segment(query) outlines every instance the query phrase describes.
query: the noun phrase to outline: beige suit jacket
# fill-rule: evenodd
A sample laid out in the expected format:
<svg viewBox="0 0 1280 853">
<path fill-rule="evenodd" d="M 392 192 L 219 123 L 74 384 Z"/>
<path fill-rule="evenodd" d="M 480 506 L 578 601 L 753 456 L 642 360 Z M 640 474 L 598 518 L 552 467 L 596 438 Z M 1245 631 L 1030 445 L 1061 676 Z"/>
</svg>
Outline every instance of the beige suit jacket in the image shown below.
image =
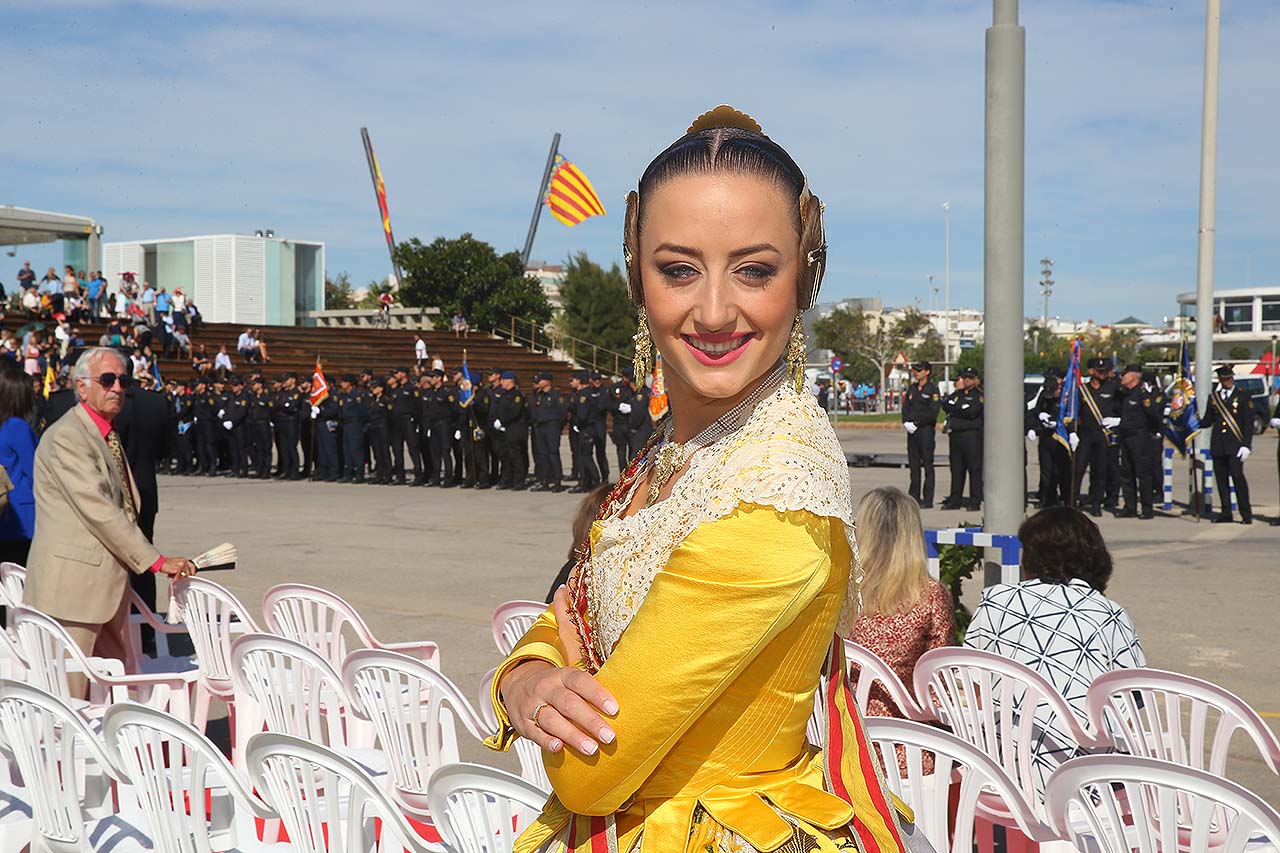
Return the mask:
<svg viewBox="0 0 1280 853">
<path fill-rule="evenodd" d="M 34 466 L 35 530 L 28 560 L 24 601 L 34 608 L 64 621 L 104 624 L 113 618 L 125 593 L 130 572 L 144 573 L 161 557 L 136 524 L 130 521 L 124 509 L 125 494 L 105 440 L 83 406 L 78 404 L 44 433 L 37 449 Z M 135 497 L 137 490 L 126 460 L 126 469 Z"/>
</svg>

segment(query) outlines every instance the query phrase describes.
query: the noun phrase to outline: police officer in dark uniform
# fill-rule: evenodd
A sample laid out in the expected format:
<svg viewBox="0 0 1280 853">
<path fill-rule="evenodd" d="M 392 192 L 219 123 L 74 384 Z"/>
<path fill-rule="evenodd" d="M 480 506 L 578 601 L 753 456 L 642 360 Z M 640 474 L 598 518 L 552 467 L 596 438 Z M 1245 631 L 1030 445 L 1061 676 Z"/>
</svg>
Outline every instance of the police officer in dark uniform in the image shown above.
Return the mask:
<svg viewBox="0 0 1280 853">
<path fill-rule="evenodd" d="M 588 493 L 601 483 L 600 476 L 593 457 L 593 447 L 589 434 L 592 416 L 592 403 L 589 387 L 589 377 L 586 371 L 577 371 L 570 380 L 571 392 L 568 403 L 569 435 L 572 463 L 577 484 L 568 491 L 572 493 Z"/>
<path fill-rule="evenodd" d="M 530 491 L 563 491 L 560 443 L 566 416 L 566 407 L 559 392 L 552 387 L 552 373 L 543 372 L 535 375 L 535 388 L 532 398 L 531 420 L 536 482 Z"/>
<path fill-rule="evenodd" d="M 252 452 L 255 474 L 258 479 L 269 479 L 272 465 L 272 422 L 274 406 L 273 398 L 264 387 L 260 376 L 255 375 L 247 401 L 249 408 L 246 420 L 249 440 L 248 444 Z"/>
<path fill-rule="evenodd" d="M 480 470 L 486 475 L 486 484 L 479 487 L 484 488 L 495 487 L 499 484 L 502 458 L 500 450 L 502 437 L 492 429 L 493 414 L 498 399 L 504 393 L 501 384 L 501 372 L 493 367 L 486 371 L 487 386 L 481 389 L 481 406 L 478 416 L 485 433 L 480 447 L 483 465 Z"/>
<path fill-rule="evenodd" d="M 452 437 L 455 431 L 456 397 L 452 389 L 444 386 L 444 372 L 438 368 L 429 372 L 429 387 L 421 393 L 422 421 L 420 427 L 421 441 L 429 447 L 426 486 L 450 487 L 455 485 L 451 445 Z"/>
<path fill-rule="evenodd" d="M 1088 360 L 1087 365 L 1091 380 L 1080 387 L 1077 419 L 1074 425 L 1074 488 L 1078 504 L 1085 504 L 1081 488 L 1086 469 L 1089 473 L 1088 511 L 1095 517 L 1101 517 L 1108 481 L 1108 466 L 1113 447 L 1117 442 L 1115 431 L 1120 422 L 1118 411 L 1118 384 L 1107 378 L 1109 363 L 1105 358 L 1097 357 Z"/>
<path fill-rule="evenodd" d="M 248 401 L 244 391 L 244 378 L 233 373 L 228 382 L 229 388 L 219 401 L 219 417 L 226 436 L 231 468 L 229 473 L 237 478 L 248 478 L 248 450 L 247 443 L 248 431 L 245 422 L 248 411 Z"/>
<path fill-rule="evenodd" d="M 391 417 L 391 402 L 385 391 L 387 383 L 383 380 L 375 378 L 370 381 L 370 389 L 367 396 L 368 420 L 366 431 L 367 439 L 375 465 L 373 484 L 389 485 L 392 481 L 392 469 L 388 428 Z"/>
<path fill-rule="evenodd" d="M 610 406 L 608 390 L 603 386 L 603 375 L 598 371 L 592 371 L 588 393 L 592 402 L 592 417 L 589 437 L 597 466 L 604 481 L 609 481 L 610 471 L 606 447 L 607 441 L 607 417 Z"/>
<path fill-rule="evenodd" d="M 1163 466 L 1164 442 L 1163 429 L 1169 405 L 1167 396 L 1160 386 L 1155 372 L 1149 370 L 1142 373 L 1142 383 L 1149 396 L 1152 409 L 1159 414 L 1158 427 L 1152 432 L 1150 453 L 1152 496 L 1153 504 L 1158 503 L 1163 504 L 1163 485 L 1164 481 Z"/>
<path fill-rule="evenodd" d="M 208 383 L 201 379 L 197 379 L 191 403 L 191 412 L 194 420 L 195 440 L 197 456 L 197 474 L 208 476 L 216 476 L 217 470 L 216 433 L 215 428 L 221 429 L 216 424 L 216 398 Z"/>
<path fill-rule="evenodd" d="M 1038 444 L 1038 457 L 1040 476 L 1038 501 L 1041 508 L 1070 504 L 1073 485 L 1070 451 L 1056 438 L 1063 383 L 1061 378 L 1053 369 L 1046 371 L 1041 391 L 1028 413 L 1028 438 Z"/>
<path fill-rule="evenodd" d="M 1252 400 L 1248 394 L 1234 385 L 1234 371 L 1230 365 L 1217 367 L 1218 386 L 1213 389 L 1201 419 L 1201 428 L 1210 431 L 1210 446 L 1220 511 L 1213 519 L 1213 523 L 1229 523 L 1233 521 L 1229 488 L 1233 481 L 1242 524 L 1252 524 L 1253 519 L 1247 479 L 1244 474 L 1244 463 L 1252 452 L 1253 418 Z"/>
<path fill-rule="evenodd" d="M 934 456 L 935 452 L 935 427 L 941 406 L 939 390 L 931 378 L 932 366 L 929 361 L 917 361 L 910 366 L 913 379 L 904 396 L 901 417 L 907 436 L 907 447 L 909 470 L 909 494 L 923 508 L 932 508 L 935 490 Z M 923 471 L 923 493 L 921 489 L 921 475 Z"/>
<path fill-rule="evenodd" d="M 497 443 L 502 457 L 502 477 L 498 489 L 524 490 L 527 486 L 525 481 L 527 473 L 521 446 L 527 447 L 529 417 L 526 397 L 516 386 L 516 372 L 504 369 L 500 376 L 502 394 L 498 397 L 493 409 L 491 426 L 500 436 Z"/>
<path fill-rule="evenodd" d="M 634 394 L 634 389 L 625 376 L 607 387 L 609 409 L 612 420 L 610 432 L 611 439 L 614 444 L 619 472 L 624 471 L 630 459 L 630 433 L 627 415 L 631 411 Z M 625 372 L 632 373 L 629 367 Z"/>
<path fill-rule="evenodd" d="M 393 485 L 406 485 L 406 473 L 404 453 L 407 444 L 415 484 L 422 479 L 422 464 L 415 421 L 418 407 L 418 390 L 412 386 L 406 368 L 397 368 L 394 374 L 394 384 L 389 382 L 384 394 L 389 398 L 390 410 L 390 419 L 388 423 L 389 442 L 393 461 L 392 465 Z"/>
<path fill-rule="evenodd" d="M 969 483 L 970 500 L 967 509 L 975 511 L 980 509 L 983 498 L 983 479 L 982 468 L 984 399 L 976 369 L 968 366 L 959 373 L 956 389 L 943 400 L 941 406 L 946 415 L 949 434 L 949 456 L 951 475 L 951 487 L 949 495 L 941 504 L 941 509 L 959 509 L 964 506 L 963 495 L 966 476 Z"/>
<path fill-rule="evenodd" d="M 639 454 L 654 432 L 653 421 L 649 411 L 650 389 L 642 383 L 636 382 L 631 371 L 628 369 L 624 372 L 631 387 L 633 396 L 630 404 L 630 411 L 624 414 L 628 427 L 628 462 Z"/>
<path fill-rule="evenodd" d="M 312 414 L 313 407 L 311 401 L 312 379 L 305 376 L 298 383 L 298 389 L 301 400 L 302 409 L 299 413 L 298 420 L 298 433 L 302 456 L 302 467 L 299 474 L 302 479 L 312 478 L 315 470 L 314 460 L 317 445 L 316 432 L 318 417 Z"/>
<path fill-rule="evenodd" d="M 483 435 L 477 436 L 478 428 L 476 404 L 478 397 L 477 390 L 460 368 L 456 368 L 452 375 L 455 403 L 453 424 L 454 430 L 454 445 L 457 452 L 455 459 L 455 480 L 461 488 L 472 488 L 476 485 L 478 473 L 476 454 L 477 446 Z"/>
<path fill-rule="evenodd" d="M 177 386 L 168 397 L 175 424 L 174 440 L 175 474 L 186 475 L 194 472 L 194 416 L 192 412 L 193 391 L 197 384 L 193 381 L 184 386 Z"/>
<path fill-rule="evenodd" d="M 353 483 L 364 483 L 364 450 L 365 432 L 368 421 L 368 411 L 363 392 L 356 386 L 357 378 L 350 374 L 343 374 L 339 381 L 339 419 L 341 430 L 342 456 L 342 469 L 341 480 Z"/>
<path fill-rule="evenodd" d="M 315 458 L 314 471 L 316 479 L 326 482 L 337 482 L 342 474 L 340 459 L 339 438 L 341 408 L 337 399 L 333 393 L 329 393 L 324 399 L 311 409 L 311 414 L 315 446 Z"/>
<path fill-rule="evenodd" d="M 300 419 L 304 409 L 304 398 L 297 388 L 296 377 L 293 373 L 285 373 L 282 379 L 282 386 L 275 396 L 273 412 L 278 459 L 277 468 L 277 477 L 286 480 L 298 480 L 300 475 L 298 451 Z"/>
<path fill-rule="evenodd" d="M 1121 486 L 1124 505 L 1118 517 L 1137 517 L 1141 505 L 1141 519 L 1154 518 L 1152 498 L 1150 453 L 1152 433 L 1159 429 L 1161 414 L 1153 405 L 1149 394 L 1141 380 L 1142 368 L 1132 364 L 1125 367 L 1121 376 L 1120 422 L 1117 429 L 1122 457 L 1122 479 Z"/>
<path fill-rule="evenodd" d="M 484 489 L 490 488 L 495 484 L 490 474 L 493 459 L 492 442 L 492 431 L 488 426 L 492 422 L 491 411 L 493 396 L 490 381 L 482 380 L 476 385 L 472 403 L 473 435 L 473 447 L 475 455 L 475 488 Z M 478 375 L 485 378 L 493 371 L 480 371 Z"/>
<path fill-rule="evenodd" d="M 1108 511 L 1116 512 L 1120 501 L 1121 483 L 1121 449 L 1117 431 L 1118 421 L 1116 426 L 1111 427 L 1112 438 L 1107 455 L 1107 475 L 1104 506 Z M 1122 394 L 1119 379 L 1116 374 L 1116 366 L 1112 360 L 1104 358 L 1104 369 L 1105 379 L 1114 389 L 1112 409 L 1114 418 L 1120 418 L 1120 401 Z"/>
</svg>

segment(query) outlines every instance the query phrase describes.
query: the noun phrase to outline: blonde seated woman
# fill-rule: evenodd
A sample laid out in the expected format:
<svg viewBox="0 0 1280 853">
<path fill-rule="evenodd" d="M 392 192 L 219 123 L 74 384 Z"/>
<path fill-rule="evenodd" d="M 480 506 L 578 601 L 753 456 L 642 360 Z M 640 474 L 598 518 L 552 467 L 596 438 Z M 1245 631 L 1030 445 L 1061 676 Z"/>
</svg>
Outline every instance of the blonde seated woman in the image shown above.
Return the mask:
<svg viewBox="0 0 1280 853">
<path fill-rule="evenodd" d="M 803 384 L 805 353 L 803 313 L 815 304 L 826 255 L 821 206 L 794 160 L 749 117 L 726 106 L 707 113 L 648 166 L 627 202 L 623 240 L 630 294 L 639 307 L 635 374 L 646 376 L 654 348 L 661 355 L 670 411 L 604 502 L 567 583 L 496 673 L 493 698 L 501 728 L 488 745 L 505 750 L 519 736 L 539 744 L 555 795 L 516 843 L 516 852 L 749 853 L 753 851 L 903 853 L 911 811 L 889 794 L 848 689 L 837 620 L 855 615 L 853 511 L 847 463 L 829 422 Z M 809 745 L 805 732 L 823 671 L 830 674 L 821 704 L 825 750 Z"/>
</svg>

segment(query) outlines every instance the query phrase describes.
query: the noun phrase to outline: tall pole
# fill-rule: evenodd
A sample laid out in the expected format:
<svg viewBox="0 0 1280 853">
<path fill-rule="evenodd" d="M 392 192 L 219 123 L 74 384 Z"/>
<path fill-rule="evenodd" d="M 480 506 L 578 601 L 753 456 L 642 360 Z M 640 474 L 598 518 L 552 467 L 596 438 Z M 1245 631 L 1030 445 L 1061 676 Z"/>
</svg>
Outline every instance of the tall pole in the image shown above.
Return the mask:
<svg viewBox="0 0 1280 853">
<path fill-rule="evenodd" d="M 949 202 L 944 202 L 942 206 L 945 213 L 945 271 L 944 275 L 945 283 L 944 334 L 944 379 L 949 385 L 950 379 L 951 345 L 950 285 L 950 209 Z"/>
<path fill-rule="evenodd" d="M 986 533 L 1015 535 L 1023 517 L 1024 502 L 1023 459 L 1009 449 L 1022 446 L 1024 363 L 1024 193 L 1025 31 L 1018 23 L 1018 0 L 994 0 L 993 26 L 986 30 L 985 196 L 984 250 L 985 372 L 984 447 L 984 526 Z M 988 561 L 985 580 L 987 586 L 1000 582 L 999 567 Z"/>
<path fill-rule="evenodd" d="M 1206 410 L 1212 389 L 1213 333 L 1213 291 L 1216 190 L 1216 161 L 1219 60 L 1220 0 L 1207 0 L 1207 13 L 1203 94 L 1202 140 L 1198 248 L 1198 266 L 1196 312 L 1195 391 L 1202 412 Z M 1202 446 L 1208 435 L 1203 434 L 1196 442 Z"/>
<path fill-rule="evenodd" d="M 522 269 L 527 269 L 532 248 L 550 177 L 558 150 L 561 133 L 555 132 L 542 178 L 539 187 L 531 222 L 522 254 Z"/>
<path fill-rule="evenodd" d="M 393 272 L 398 288 L 403 282 L 403 276 L 395 257 L 395 243 L 391 228 L 384 183 L 372 147 L 367 128 L 361 127 L 360 131 L 375 194 L 375 199 L 378 206 L 390 257 Z"/>
</svg>

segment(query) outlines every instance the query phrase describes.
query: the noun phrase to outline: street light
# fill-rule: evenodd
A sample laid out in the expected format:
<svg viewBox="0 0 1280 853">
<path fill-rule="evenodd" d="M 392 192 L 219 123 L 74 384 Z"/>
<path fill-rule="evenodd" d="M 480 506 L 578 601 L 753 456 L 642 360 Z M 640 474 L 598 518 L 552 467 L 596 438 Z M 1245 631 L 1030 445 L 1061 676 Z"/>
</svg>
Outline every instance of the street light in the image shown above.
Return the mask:
<svg viewBox="0 0 1280 853">
<path fill-rule="evenodd" d="M 950 379 L 950 371 L 951 353 L 950 348 L 951 324 L 949 290 L 950 286 L 950 207 L 949 202 L 945 202 L 941 205 L 945 213 L 945 301 L 944 324 L 944 379 L 949 385 Z"/>
</svg>

